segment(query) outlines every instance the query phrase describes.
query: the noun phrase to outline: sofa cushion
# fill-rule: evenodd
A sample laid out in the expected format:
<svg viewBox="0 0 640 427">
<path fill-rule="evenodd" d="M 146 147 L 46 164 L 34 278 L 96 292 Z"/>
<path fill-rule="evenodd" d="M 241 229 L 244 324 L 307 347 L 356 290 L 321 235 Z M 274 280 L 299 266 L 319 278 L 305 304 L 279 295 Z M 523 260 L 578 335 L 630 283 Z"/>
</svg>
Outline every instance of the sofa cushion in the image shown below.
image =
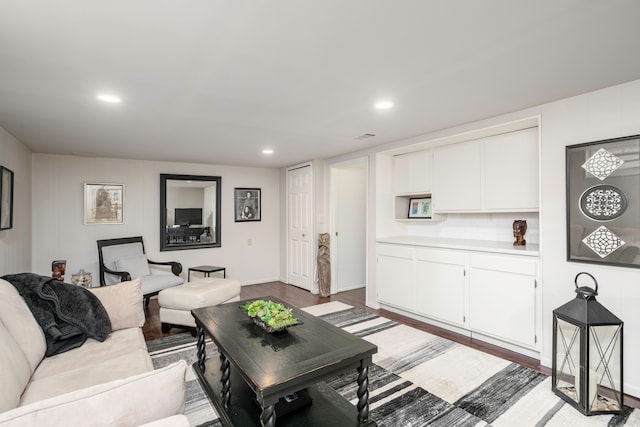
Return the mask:
<svg viewBox="0 0 640 427">
<path fill-rule="evenodd" d="M 18 406 L 21 395 L 31 376 L 31 369 L 28 361 L 25 355 L 17 344 L 10 332 L 5 326 L 2 320 L 0 320 L 0 344 L 3 348 L 0 352 L 0 412 L 7 411 Z"/>
<path fill-rule="evenodd" d="M 139 363 L 132 364 L 140 367 L 136 369 L 152 370 L 153 366 L 150 356 L 144 353 L 147 347 L 142 332 L 140 328 L 130 328 L 112 332 L 103 343 L 89 338 L 83 346 L 62 354 L 45 358 L 33 375 L 31 381 L 37 381 L 49 377 L 56 376 L 66 372 L 81 369 L 88 365 L 93 364 L 99 366 L 112 359 L 128 355 L 136 350 L 141 359 Z M 139 370 L 121 371 L 121 375 L 132 375 L 142 372 Z M 112 376 L 105 381 L 116 379 L 121 377 Z"/>
<path fill-rule="evenodd" d="M 137 375 L 149 371 L 145 351 L 141 350 L 134 350 L 127 354 L 96 362 L 90 359 L 74 369 L 54 375 L 29 382 L 20 400 L 21 406 L 62 394 L 72 392 L 79 389 L 93 386 L 119 379 L 124 379 L 132 375 Z"/>
<path fill-rule="evenodd" d="M 118 258 L 115 261 L 117 271 L 125 271 L 130 274 L 132 279 L 151 274 L 150 273 L 148 260 L 145 254 L 139 254 L 130 256 Z"/>
<path fill-rule="evenodd" d="M 43 332 L 24 300 L 13 285 L 5 280 L 0 279 L 0 302 L 2 302 L 2 307 L 0 310 L 0 319 L 14 339 L 18 347 L 22 350 L 28 361 L 32 373 L 44 357 L 46 350 L 46 340 Z"/>
<path fill-rule="evenodd" d="M 143 305 L 143 299 L 140 278 L 134 280 L 113 285 L 90 289 L 90 291 L 96 295 L 108 313 L 113 331 L 128 328 L 135 328 L 142 327 L 145 321 L 145 317 Z"/>
<path fill-rule="evenodd" d="M 88 425 L 88 416 L 93 427 L 106 426 L 136 426 L 156 420 L 182 413 L 184 409 L 186 363 L 182 360 L 163 368 L 147 372 L 142 374 L 75 391 L 40 401 L 0 414 L 0 426 L 26 427 L 31 426 L 61 426 Z"/>
</svg>

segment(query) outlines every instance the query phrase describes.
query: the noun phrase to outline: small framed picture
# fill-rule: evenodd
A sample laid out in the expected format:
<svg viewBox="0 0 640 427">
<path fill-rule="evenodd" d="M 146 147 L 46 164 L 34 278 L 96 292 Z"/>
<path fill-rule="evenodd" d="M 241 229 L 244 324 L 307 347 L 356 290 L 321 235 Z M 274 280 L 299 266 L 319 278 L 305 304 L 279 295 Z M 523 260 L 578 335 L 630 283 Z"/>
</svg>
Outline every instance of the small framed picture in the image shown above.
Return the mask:
<svg viewBox="0 0 640 427">
<path fill-rule="evenodd" d="M 3 166 L 0 166 L 0 230 L 11 229 L 13 225 L 13 214 L 14 172 Z"/>
<path fill-rule="evenodd" d="M 103 224 L 123 224 L 124 200 L 124 184 L 92 183 L 84 183 L 84 225 Z"/>
<path fill-rule="evenodd" d="M 408 218 L 415 218 L 430 219 L 432 216 L 431 197 L 427 197 L 423 198 L 410 198 L 409 205 Z"/>
<path fill-rule="evenodd" d="M 234 195 L 235 217 L 235 222 L 256 221 L 261 221 L 261 188 L 234 188 Z"/>
</svg>

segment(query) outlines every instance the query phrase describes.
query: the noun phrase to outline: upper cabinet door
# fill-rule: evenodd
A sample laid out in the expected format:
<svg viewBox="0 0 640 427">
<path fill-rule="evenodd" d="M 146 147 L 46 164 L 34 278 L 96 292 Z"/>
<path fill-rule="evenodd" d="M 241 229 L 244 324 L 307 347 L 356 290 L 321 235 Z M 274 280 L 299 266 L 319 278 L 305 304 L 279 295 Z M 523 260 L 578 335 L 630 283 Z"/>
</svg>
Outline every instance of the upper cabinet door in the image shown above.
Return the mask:
<svg viewBox="0 0 640 427">
<path fill-rule="evenodd" d="M 409 193 L 418 194 L 430 194 L 432 190 L 432 152 L 428 150 L 424 150 L 416 152 L 395 156 L 393 160 L 393 191 L 397 194 Z"/>
<path fill-rule="evenodd" d="M 477 211 L 481 210 L 481 191 L 482 187 L 481 178 L 481 142 L 476 140 L 447 146 L 434 150 L 433 156 L 434 184 L 433 201 L 434 210 L 442 212 Z"/>
<path fill-rule="evenodd" d="M 538 128 L 534 128 L 495 136 L 484 139 L 484 161 L 485 209 L 509 211 L 516 210 L 538 210 L 539 203 L 538 136 Z"/>
</svg>

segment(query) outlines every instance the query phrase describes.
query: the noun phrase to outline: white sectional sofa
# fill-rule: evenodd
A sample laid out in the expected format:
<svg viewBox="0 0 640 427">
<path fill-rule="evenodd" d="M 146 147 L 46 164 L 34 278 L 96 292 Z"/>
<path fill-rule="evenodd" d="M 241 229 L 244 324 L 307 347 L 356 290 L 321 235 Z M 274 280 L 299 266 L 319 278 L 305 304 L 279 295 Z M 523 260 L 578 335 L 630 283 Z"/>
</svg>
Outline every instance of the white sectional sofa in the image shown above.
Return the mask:
<svg viewBox="0 0 640 427">
<path fill-rule="evenodd" d="M 105 308 L 112 326 L 112 331 L 103 343 L 89 338 L 81 347 L 45 358 L 46 342 L 44 334 L 25 302 L 12 284 L 0 278 L 0 426 L 64 426 L 89 425 L 93 426 L 190 425 L 184 415 L 186 362 L 182 361 L 154 371 L 141 329 L 144 323 L 143 299 L 139 279 L 92 290 Z"/>
</svg>

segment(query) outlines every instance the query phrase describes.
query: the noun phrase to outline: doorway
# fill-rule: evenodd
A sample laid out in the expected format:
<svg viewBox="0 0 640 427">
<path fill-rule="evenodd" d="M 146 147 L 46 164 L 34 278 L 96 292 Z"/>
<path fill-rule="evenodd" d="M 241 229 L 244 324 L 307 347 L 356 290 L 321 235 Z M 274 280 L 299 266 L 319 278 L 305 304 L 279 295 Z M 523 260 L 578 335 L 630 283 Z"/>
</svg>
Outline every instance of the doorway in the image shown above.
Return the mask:
<svg viewBox="0 0 640 427">
<path fill-rule="evenodd" d="M 288 212 L 287 223 L 287 279 L 288 283 L 306 290 L 311 291 L 313 282 L 313 255 L 312 236 L 313 212 L 312 205 L 313 201 L 312 172 L 311 163 L 287 170 L 287 206 Z"/>
<path fill-rule="evenodd" d="M 341 292 L 366 286 L 366 247 L 367 207 L 367 186 L 368 164 L 367 157 L 331 166 L 331 207 L 332 219 L 331 223 L 332 249 L 332 292 Z"/>
</svg>

